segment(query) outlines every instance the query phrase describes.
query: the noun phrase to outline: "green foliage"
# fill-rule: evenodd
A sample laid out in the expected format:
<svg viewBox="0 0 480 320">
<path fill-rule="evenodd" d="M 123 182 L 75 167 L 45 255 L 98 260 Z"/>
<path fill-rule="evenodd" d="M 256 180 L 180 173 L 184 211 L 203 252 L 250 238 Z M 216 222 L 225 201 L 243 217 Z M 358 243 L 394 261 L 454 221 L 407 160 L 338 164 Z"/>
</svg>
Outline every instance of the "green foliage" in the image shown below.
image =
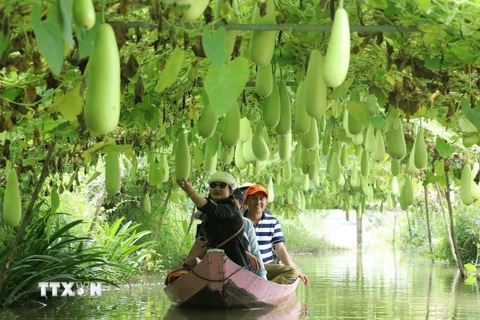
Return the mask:
<svg viewBox="0 0 480 320">
<path fill-rule="evenodd" d="M 124 276 L 136 277 L 140 268 L 145 266 L 151 256 L 154 252 L 153 247 L 153 242 L 147 241 L 139 243 L 139 240 L 151 232 L 146 230 L 137 232 L 137 228 L 141 226 L 138 224 L 132 225 L 132 221 L 122 224 L 124 218 L 120 218 L 110 225 L 107 221 L 103 226 L 97 223 L 94 237 L 96 245 L 107 250 L 104 256 L 105 260 L 112 264 L 125 266 L 127 270 L 132 271 L 127 274 L 119 274 L 113 273 L 112 281 L 125 280 Z M 104 276 L 108 276 L 107 272 Z"/>
<path fill-rule="evenodd" d="M 302 221 L 298 220 L 286 219 L 281 219 L 282 230 L 286 241 L 286 245 L 289 252 L 312 253 L 318 253 L 326 250 L 330 250 L 335 247 L 322 236 L 315 235 L 312 231 L 308 229 L 305 225 L 312 225 L 313 221 L 307 218 Z"/>
<path fill-rule="evenodd" d="M 477 263 L 478 245 L 480 242 L 480 222 L 478 219 L 478 206 L 474 204 L 470 206 L 459 206 L 455 212 L 455 228 L 456 240 L 460 256 L 464 264 L 469 263 Z M 435 251 L 435 255 L 440 259 L 444 260 L 453 261 L 449 242 L 445 232 L 443 234 L 441 241 L 438 247 Z"/>
<path fill-rule="evenodd" d="M 38 282 L 60 281 L 71 282 L 83 282 L 98 281 L 116 285 L 105 277 L 104 269 L 108 268 L 117 272 L 124 272 L 128 270 L 124 267 L 110 263 L 105 260 L 108 249 L 92 246 L 91 239 L 84 237 L 78 237 L 72 234 L 72 230 L 76 225 L 81 224 L 82 220 L 76 220 L 63 226 L 53 223 L 60 214 L 47 213 L 42 216 L 40 211 L 36 211 L 40 216 L 26 231 L 25 235 L 19 242 L 12 261 L 7 271 L 0 297 L 0 306 L 6 307 L 11 304 L 39 296 Z M 0 264 L 3 268 L 6 257 L 5 252 L 0 258 Z M 7 247 L 9 247 L 13 239 L 13 235 L 8 239 Z"/>
</svg>

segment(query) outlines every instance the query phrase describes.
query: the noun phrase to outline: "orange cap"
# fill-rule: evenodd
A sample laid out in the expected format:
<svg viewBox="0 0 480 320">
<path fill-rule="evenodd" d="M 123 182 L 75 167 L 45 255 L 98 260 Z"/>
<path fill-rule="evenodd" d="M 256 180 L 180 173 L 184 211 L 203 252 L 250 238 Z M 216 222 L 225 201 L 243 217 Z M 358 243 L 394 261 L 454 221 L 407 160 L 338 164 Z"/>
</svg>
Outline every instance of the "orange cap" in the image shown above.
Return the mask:
<svg viewBox="0 0 480 320">
<path fill-rule="evenodd" d="M 245 193 L 245 198 L 246 198 L 250 195 L 251 195 L 261 192 L 259 193 L 263 193 L 268 199 L 268 193 L 264 186 L 263 186 L 259 184 L 255 184 L 248 187 L 248 188 Z"/>
</svg>

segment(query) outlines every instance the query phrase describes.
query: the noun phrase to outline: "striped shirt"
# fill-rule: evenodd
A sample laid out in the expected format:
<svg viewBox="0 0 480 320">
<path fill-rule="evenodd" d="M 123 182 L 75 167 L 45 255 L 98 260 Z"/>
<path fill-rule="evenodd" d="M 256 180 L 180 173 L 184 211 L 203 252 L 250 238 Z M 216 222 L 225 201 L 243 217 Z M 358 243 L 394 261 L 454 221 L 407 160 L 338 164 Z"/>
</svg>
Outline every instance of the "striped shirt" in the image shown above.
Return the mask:
<svg viewBox="0 0 480 320">
<path fill-rule="evenodd" d="M 257 241 L 262 259 L 264 264 L 266 264 L 274 261 L 274 257 L 272 248 L 273 244 L 281 242 L 285 242 L 284 236 L 281 227 L 280 223 L 277 218 L 267 212 L 267 208 L 262 214 L 262 217 L 258 224 L 255 228 Z M 244 213 L 245 218 L 247 216 L 248 210 L 247 209 Z"/>
</svg>

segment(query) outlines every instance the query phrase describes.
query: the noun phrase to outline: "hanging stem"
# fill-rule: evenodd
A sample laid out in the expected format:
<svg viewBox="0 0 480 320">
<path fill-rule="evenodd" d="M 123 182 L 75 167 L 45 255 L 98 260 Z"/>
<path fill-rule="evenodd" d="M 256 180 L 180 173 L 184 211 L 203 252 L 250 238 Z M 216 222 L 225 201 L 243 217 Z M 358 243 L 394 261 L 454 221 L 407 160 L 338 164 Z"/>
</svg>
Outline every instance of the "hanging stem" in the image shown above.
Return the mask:
<svg viewBox="0 0 480 320">
<path fill-rule="evenodd" d="M 339 9 L 343 9 L 343 3 L 344 1 L 343 0 L 339 0 L 338 6 L 337 7 L 337 11 Z"/>
<path fill-rule="evenodd" d="M 105 0 L 101 0 L 101 10 L 100 8 L 101 20 L 100 18 L 101 23 L 105 23 Z"/>
<path fill-rule="evenodd" d="M 432 241 L 430 223 L 429 213 L 428 204 L 428 187 L 426 184 L 424 187 L 424 194 L 425 200 L 424 198 L 426 215 L 427 230 L 428 234 L 429 248 L 431 256 L 432 262 L 434 261 L 433 254 Z"/>
<path fill-rule="evenodd" d="M 446 191 L 446 195 L 445 196 L 447 201 L 448 207 L 448 211 L 450 219 L 450 231 L 452 240 L 454 256 L 456 257 L 457 267 L 459 271 L 460 275 L 462 279 L 465 278 L 462 260 L 461 259 L 456 241 L 455 231 L 455 227 L 453 215 L 453 208 L 451 203 L 450 194 L 450 185 L 448 175 L 449 173 L 447 168 L 445 168 Z"/>
</svg>

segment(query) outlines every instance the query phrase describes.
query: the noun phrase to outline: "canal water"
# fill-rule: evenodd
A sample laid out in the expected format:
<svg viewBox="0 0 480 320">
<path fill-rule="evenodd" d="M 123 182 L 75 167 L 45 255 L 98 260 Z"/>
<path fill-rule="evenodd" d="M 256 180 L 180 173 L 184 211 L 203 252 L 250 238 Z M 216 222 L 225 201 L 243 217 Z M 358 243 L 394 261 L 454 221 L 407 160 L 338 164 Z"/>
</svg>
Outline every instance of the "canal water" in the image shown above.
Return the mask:
<svg viewBox="0 0 480 320">
<path fill-rule="evenodd" d="M 473 284 L 466 284 L 459 278 L 455 268 L 417 256 L 409 256 L 389 251 L 375 251 L 358 254 L 353 250 L 340 253 L 323 253 L 319 255 L 295 255 L 294 260 L 310 278 L 311 286 L 306 288 L 299 284 L 295 297 L 277 308 L 269 309 L 230 311 L 206 310 L 184 310 L 176 308 L 169 301 L 163 292 L 163 278 L 155 277 L 145 279 L 145 283 L 114 290 L 103 291 L 101 296 L 91 297 L 52 297 L 29 307 L 0 311 L 0 318 L 7 319 L 172 319 L 342 319 L 438 319 L 472 320 L 480 318 L 480 298 L 479 281 Z"/>
</svg>

